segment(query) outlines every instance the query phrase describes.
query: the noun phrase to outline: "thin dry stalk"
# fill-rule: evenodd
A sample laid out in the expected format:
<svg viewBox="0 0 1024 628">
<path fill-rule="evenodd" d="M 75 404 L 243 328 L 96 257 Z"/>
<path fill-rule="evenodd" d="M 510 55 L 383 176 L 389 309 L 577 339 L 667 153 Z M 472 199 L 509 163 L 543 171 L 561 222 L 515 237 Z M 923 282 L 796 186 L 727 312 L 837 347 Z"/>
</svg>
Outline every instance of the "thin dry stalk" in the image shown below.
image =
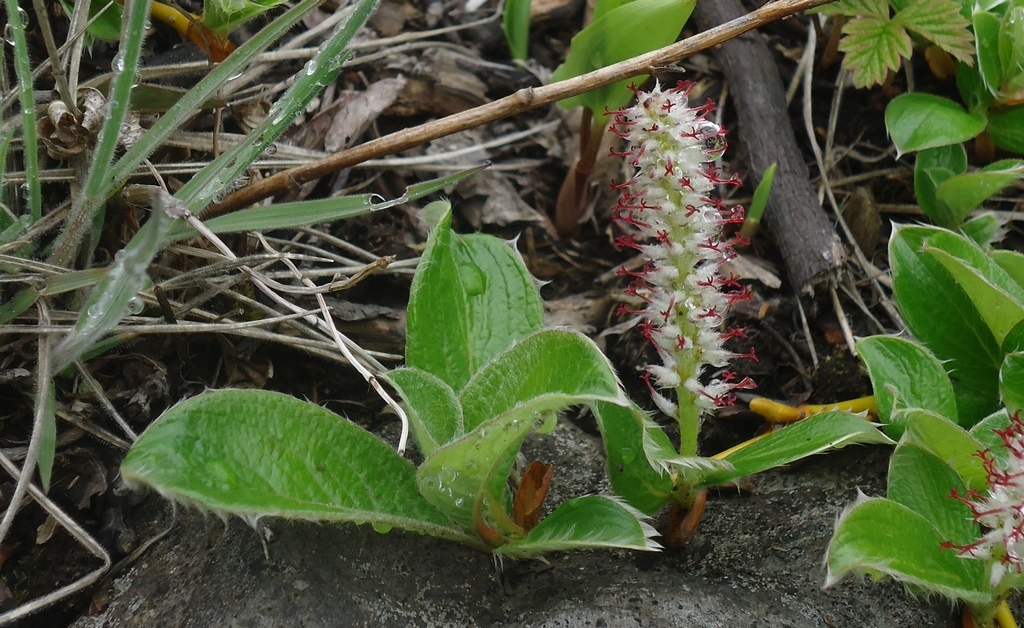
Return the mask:
<svg viewBox="0 0 1024 628">
<path fill-rule="evenodd" d="M 439 120 L 393 133 L 300 167 L 280 173 L 237 191 L 219 204 L 213 205 L 203 214 L 206 218 L 236 210 L 277 194 L 297 190 L 303 184 L 370 159 L 394 154 L 439 138 L 505 118 L 635 76 L 647 74 L 754 29 L 797 12 L 827 3 L 833 0 L 777 0 L 737 19 L 672 45 L 584 75 L 538 88 L 526 88 L 506 97 Z"/>
</svg>

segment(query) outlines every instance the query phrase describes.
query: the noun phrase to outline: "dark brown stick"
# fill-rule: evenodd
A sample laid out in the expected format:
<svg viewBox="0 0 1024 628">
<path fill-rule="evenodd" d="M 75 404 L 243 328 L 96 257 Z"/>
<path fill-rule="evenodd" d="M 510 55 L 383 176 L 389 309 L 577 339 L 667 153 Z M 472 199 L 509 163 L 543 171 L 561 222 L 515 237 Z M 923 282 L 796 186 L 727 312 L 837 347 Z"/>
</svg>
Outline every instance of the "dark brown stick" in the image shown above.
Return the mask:
<svg viewBox="0 0 1024 628">
<path fill-rule="evenodd" d="M 749 33 L 723 43 L 714 52 L 730 85 L 739 119 L 739 135 L 749 155 L 749 164 L 754 185 L 760 182 L 764 172 L 774 161 L 778 163 L 764 219 L 782 255 L 790 281 L 798 292 L 804 292 L 837 276 L 844 262 L 842 247 L 831 221 L 822 209 L 810 184 L 810 176 L 795 138 L 786 106 L 783 85 L 770 51 L 759 33 Z M 709 29 L 730 21 L 745 11 L 739 0 L 698 1 L 694 14 L 700 28 Z"/>
<path fill-rule="evenodd" d="M 834 0 L 778 0 L 716 28 L 650 53 L 577 77 L 538 88 L 527 88 L 499 100 L 422 125 L 405 129 L 298 167 L 282 172 L 235 192 L 221 203 L 210 207 L 202 217 L 207 218 L 230 212 L 277 194 L 296 189 L 302 184 L 373 158 L 394 154 L 432 140 L 511 116 L 635 76 L 652 73 L 658 68 L 673 64 L 686 57 L 714 46 L 746 32 L 802 10 L 829 3 Z M 709 0 L 702 0 L 698 5 L 705 4 Z"/>
</svg>

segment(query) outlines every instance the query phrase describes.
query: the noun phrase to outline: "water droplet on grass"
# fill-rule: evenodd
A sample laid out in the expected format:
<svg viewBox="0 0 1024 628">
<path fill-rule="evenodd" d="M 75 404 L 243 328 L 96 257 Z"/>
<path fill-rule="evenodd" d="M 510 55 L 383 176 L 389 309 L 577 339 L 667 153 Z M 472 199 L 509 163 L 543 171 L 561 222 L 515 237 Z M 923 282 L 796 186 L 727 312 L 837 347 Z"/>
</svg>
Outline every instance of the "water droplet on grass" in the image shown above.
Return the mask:
<svg viewBox="0 0 1024 628">
<path fill-rule="evenodd" d="M 145 303 L 143 299 L 138 296 L 133 296 L 128 303 L 127 309 L 129 314 L 134 315 L 140 314 L 145 308 Z"/>
</svg>

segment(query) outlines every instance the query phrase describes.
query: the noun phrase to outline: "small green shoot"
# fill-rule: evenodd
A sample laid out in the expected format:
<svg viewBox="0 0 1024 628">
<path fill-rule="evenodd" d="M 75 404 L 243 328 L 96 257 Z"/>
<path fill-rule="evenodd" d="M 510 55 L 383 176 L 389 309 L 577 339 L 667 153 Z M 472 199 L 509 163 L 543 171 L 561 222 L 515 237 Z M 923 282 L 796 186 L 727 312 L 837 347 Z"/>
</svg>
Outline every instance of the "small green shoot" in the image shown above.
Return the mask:
<svg viewBox="0 0 1024 628">
<path fill-rule="evenodd" d="M 512 58 L 518 61 L 525 61 L 528 56 L 530 25 L 530 16 L 531 2 L 527 0 L 507 0 L 504 6 L 503 27 Z"/>
<path fill-rule="evenodd" d="M 777 163 L 772 163 L 765 171 L 761 180 L 754 191 L 751 202 L 747 209 L 746 215 L 740 232 L 743 237 L 749 240 L 755 236 L 759 229 L 761 221 L 771 193 L 771 188 L 777 168 Z"/>
</svg>

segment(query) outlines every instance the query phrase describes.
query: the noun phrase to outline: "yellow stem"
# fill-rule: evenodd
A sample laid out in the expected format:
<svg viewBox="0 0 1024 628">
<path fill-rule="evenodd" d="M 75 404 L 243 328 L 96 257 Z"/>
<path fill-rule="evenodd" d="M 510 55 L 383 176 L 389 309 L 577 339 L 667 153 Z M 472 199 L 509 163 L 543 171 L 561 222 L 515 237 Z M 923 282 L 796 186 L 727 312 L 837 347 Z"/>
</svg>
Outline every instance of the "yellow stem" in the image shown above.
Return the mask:
<svg viewBox="0 0 1024 628">
<path fill-rule="evenodd" d="M 188 16 L 177 8 L 169 5 L 158 2 L 152 2 L 150 12 L 152 18 L 165 24 L 172 28 L 184 38 L 189 39 L 189 29 L 193 23 L 201 22 L 201 17 L 190 13 Z"/>
<path fill-rule="evenodd" d="M 769 423 L 792 423 L 807 417 L 831 411 L 846 411 L 856 413 L 866 412 L 872 416 L 877 416 L 877 412 L 874 395 L 830 404 L 818 405 L 814 404 L 805 404 L 795 407 L 765 398 L 757 397 L 750 401 L 749 406 L 751 410 L 760 415 Z"/>
<path fill-rule="evenodd" d="M 225 36 L 215 33 L 204 26 L 200 16 L 184 11 L 173 5 L 154 1 L 151 5 L 150 12 L 152 18 L 167 25 L 173 29 L 183 38 L 192 42 L 205 52 L 212 62 L 217 63 L 224 60 L 235 48 L 234 44 Z M 123 0 L 116 0 L 122 4 Z"/>
<path fill-rule="evenodd" d="M 1001 600 L 997 608 L 994 617 L 996 625 L 1000 628 L 1017 628 L 1018 625 L 1009 606 L 1005 600 Z"/>
</svg>

